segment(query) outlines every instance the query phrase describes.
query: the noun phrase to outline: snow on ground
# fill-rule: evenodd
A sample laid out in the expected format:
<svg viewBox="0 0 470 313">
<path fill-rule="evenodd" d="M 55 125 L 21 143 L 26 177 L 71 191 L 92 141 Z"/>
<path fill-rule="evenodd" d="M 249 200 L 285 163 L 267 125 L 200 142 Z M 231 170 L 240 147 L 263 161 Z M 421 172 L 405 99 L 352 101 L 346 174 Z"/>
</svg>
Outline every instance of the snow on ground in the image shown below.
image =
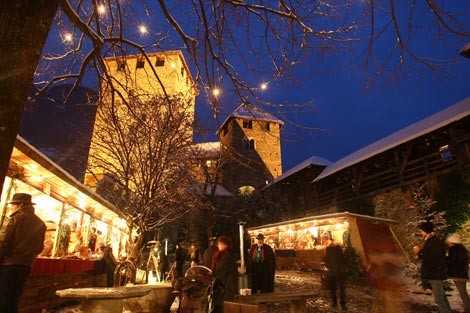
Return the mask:
<svg viewBox="0 0 470 313">
<path fill-rule="evenodd" d="M 276 273 L 276 282 L 275 287 L 277 292 L 287 291 L 314 290 L 318 290 L 318 295 L 307 300 L 307 313 L 340 312 L 331 308 L 328 293 L 321 285 L 319 272 L 311 271 L 279 270 Z M 403 278 L 403 287 L 399 295 L 399 299 L 403 305 L 405 309 L 404 313 L 438 313 L 438 310 L 430 291 L 425 291 L 409 279 Z M 374 299 L 366 286 L 348 285 L 346 287 L 347 307 L 349 312 L 375 312 L 386 312 L 382 309 L 371 310 Z M 450 304 L 454 312 L 463 312 L 460 297 L 455 289 L 447 293 Z M 276 303 L 268 305 L 268 313 L 285 313 L 290 311 L 288 303 Z M 70 306 L 72 307 L 63 308 L 58 311 L 50 311 L 47 313 L 83 313 L 78 306 Z M 172 308 L 171 312 L 176 312 L 178 305 L 176 298 Z M 132 313 L 129 310 L 122 313 Z"/>
</svg>

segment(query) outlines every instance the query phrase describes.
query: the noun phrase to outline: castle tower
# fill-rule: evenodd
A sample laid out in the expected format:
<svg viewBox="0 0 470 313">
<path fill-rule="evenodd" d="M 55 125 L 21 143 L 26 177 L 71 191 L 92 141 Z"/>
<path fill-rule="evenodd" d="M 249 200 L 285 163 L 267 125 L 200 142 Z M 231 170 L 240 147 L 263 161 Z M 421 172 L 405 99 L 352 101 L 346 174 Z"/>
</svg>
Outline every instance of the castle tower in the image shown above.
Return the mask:
<svg viewBox="0 0 470 313">
<path fill-rule="evenodd" d="M 221 141 L 221 154 L 224 164 L 222 168 L 222 185 L 234 194 L 241 193 L 249 193 L 264 186 L 275 178 L 282 174 L 282 162 L 280 140 L 280 132 L 284 122 L 272 115 L 249 103 L 244 103 L 237 108 L 224 122 L 216 133 Z"/>
<path fill-rule="evenodd" d="M 184 111 L 189 120 L 181 126 L 191 142 L 194 130 L 186 125 L 192 125 L 194 120 L 195 100 L 198 93 L 194 81 L 181 51 L 165 51 L 167 52 L 154 53 L 145 55 L 129 55 L 104 59 L 109 76 L 107 80 L 101 83 L 101 101 L 95 123 L 95 128 L 90 149 L 90 155 L 100 154 L 100 158 L 106 158 L 95 146 L 99 140 L 96 131 L 98 123 L 106 124 L 108 122 L 100 117 L 100 112 L 111 106 L 115 108 L 116 114 L 119 119 L 125 119 L 132 115 L 139 114 L 122 103 L 127 102 L 131 107 L 133 100 L 145 103 L 158 96 L 176 96 L 184 101 L 184 107 L 176 108 Z M 88 173 L 85 178 L 85 184 L 94 187 L 103 178 L 106 173 L 102 173 L 89 158 L 88 167 L 94 175 Z M 146 120 L 146 113 L 141 113 L 142 120 Z M 109 160 L 110 165 L 114 162 Z"/>
</svg>

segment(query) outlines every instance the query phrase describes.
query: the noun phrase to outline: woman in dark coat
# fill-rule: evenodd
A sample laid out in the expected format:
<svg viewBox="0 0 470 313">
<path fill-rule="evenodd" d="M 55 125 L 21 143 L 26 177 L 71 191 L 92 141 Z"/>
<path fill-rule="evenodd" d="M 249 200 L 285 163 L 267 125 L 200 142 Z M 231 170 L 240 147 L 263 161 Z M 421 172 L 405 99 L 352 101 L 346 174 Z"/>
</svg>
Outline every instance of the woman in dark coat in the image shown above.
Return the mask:
<svg viewBox="0 0 470 313">
<path fill-rule="evenodd" d="M 470 299 L 466 289 L 466 285 L 468 280 L 469 258 L 467 249 L 461 244 L 461 237 L 457 234 L 452 234 L 446 240 L 449 247 L 448 251 L 447 264 L 447 268 L 448 276 L 452 278 L 453 281 L 456 286 L 462 301 L 465 313 L 470 313 Z"/>
<path fill-rule="evenodd" d="M 226 236 L 220 236 L 217 240 L 218 251 L 213 255 L 212 268 L 215 279 L 213 297 L 214 313 L 223 313 L 223 302 L 233 300 L 238 291 L 238 281 L 237 258 L 231 247 L 232 247 L 232 241 L 230 237 Z"/>
</svg>

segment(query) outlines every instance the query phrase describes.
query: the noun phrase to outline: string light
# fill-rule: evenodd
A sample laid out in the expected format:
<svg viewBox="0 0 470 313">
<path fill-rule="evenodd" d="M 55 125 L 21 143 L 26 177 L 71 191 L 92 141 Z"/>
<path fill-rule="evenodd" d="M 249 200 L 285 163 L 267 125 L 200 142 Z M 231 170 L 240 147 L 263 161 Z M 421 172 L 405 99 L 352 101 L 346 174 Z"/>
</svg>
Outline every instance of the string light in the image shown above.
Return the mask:
<svg viewBox="0 0 470 313">
<path fill-rule="evenodd" d="M 99 4 L 101 5 L 98 5 L 97 10 L 99 14 L 104 14 L 106 11 L 106 9 L 104 5 L 103 4 Z"/>
<path fill-rule="evenodd" d="M 263 83 L 260 85 L 260 89 L 262 90 L 266 90 L 268 86 L 268 84 L 267 83 Z"/>
<path fill-rule="evenodd" d="M 221 91 L 220 89 L 216 87 L 217 88 L 214 88 L 212 92 L 213 96 L 218 97 L 220 95 Z"/>
<path fill-rule="evenodd" d="M 147 28 L 145 25 L 140 25 L 139 28 L 139 32 L 143 35 L 148 33 L 148 29 Z"/>
<path fill-rule="evenodd" d="M 70 33 L 65 33 L 63 36 L 63 40 L 64 42 L 68 42 L 68 43 L 72 42 L 73 38 L 73 35 Z"/>
</svg>

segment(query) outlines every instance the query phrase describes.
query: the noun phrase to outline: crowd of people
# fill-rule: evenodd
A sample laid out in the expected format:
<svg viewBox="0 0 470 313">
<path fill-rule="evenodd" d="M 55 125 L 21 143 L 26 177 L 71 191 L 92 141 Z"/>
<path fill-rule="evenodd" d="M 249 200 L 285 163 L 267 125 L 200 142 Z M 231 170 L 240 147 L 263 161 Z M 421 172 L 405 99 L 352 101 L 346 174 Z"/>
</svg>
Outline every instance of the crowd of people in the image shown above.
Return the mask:
<svg viewBox="0 0 470 313">
<path fill-rule="evenodd" d="M 40 254 L 44 248 L 46 225 L 35 213 L 31 195 L 22 193 L 14 194 L 10 202 L 9 218 L 0 230 L 0 296 L 0 312 L 10 313 L 17 312 L 18 302 L 31 270 L 31 266 L 36 256 Z M 450 234 L 445 241 L 435 232 L 431 222 L 420 223 L 419 230 L 424 242 L 421 246 L 414 246 L 413 250 L 421 262 L 420 271 L 421 279 L 429 283 L 436 304 L 440 313 L 452 313 L 444 288 L 444 282 L 449 276 L 455 285 L 462 301 L 464 312 L 470 312 L 470 300 L 466 287 L 468 279 L 469 259 L 468 252 L 458 234 Z M 173 265 L 170 271 L 175 279 L 184 277 L 185 262 L 190 261 L 191 266 L 205 266 L 212 274 L 213 282 L 211 313 L 223 313 L 223 302 L 233 300 L 238 292 L 238 254 L 234 249 L 232 240 L 229 236 L 209 237 L 209 247 L 202 252 L 198 245 L 193 244 L 187 252 L 180 243 L 176 245 Z M 396 293 L 400 290 L 399 272 L 401 265 L 391 254 L 383 251 L 368 254 L 369 263 L 366 272 L 375 299 L 370 312 L 379 307 L 388 312 L 403 312 Z M 344 253 L 344 247 L 336 242 L 327 231 L 323 236 L 326 246 L 324 250 L 325 280 L 331 299 L 333 309 L 340 305 L 342 311 L 346 311 L 347 294 L 345 286 L 347 258 Z M 269 293 L 275 290 L 274 281 L 276 266 L 276 258 L 272 247 L 264 243 L 265 236 L 261 233 L 256 236 L 256 243 L 251 246 L 248 263 L 248 271 L 251 282 L 252 293 Z M 113 286 L 112 277 L 117 263 L 109 247 L 101 245 L 102 260 L 106 263 L 107 285 Z M 169 265 L 166 253 L 157 246 L 158 272 L 160 279 L 164 281 L 169 271 Z"/>
</svg>

